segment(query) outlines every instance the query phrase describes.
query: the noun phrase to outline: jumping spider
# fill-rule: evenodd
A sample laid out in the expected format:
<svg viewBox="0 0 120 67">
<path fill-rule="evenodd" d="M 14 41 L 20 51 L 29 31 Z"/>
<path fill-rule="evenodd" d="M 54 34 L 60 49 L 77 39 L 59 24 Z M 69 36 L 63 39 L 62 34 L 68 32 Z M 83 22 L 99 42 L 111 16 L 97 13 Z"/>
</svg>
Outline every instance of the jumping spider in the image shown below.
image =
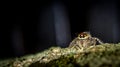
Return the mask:
<svg viewBox="0 0 120 67">
<path fill-rule="evenodd" d="M 95 46 L 98 41 L 99 44 L 103 44 L 103 42 L 99 39 L 95 37 L 92 37 L 90 33 L 88 32 L 83 32 L 79 34 L 78 35 L 75 39 L 72 39 L 74 40 L 70 43 L 69 47 L 71 48 L 74 47 L 78 49 L 82 49 L 92 45 Z"/>
</svg>

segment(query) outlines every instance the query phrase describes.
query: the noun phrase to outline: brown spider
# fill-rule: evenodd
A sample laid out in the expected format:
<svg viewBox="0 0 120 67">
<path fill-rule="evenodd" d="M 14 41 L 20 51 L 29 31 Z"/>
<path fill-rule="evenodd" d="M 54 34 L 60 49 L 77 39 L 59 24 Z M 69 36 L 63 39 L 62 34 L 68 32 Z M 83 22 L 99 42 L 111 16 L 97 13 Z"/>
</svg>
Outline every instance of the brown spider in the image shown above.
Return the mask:
<svg viewBox="0 0 120 67">
<path fill-rule="evenodd" d="M 70 47 L 75 47 L 79 49 L 85 48 L 92 45 L 95 46 L 97 41 L 99 44 L 103 44 L 103 42 L 99 39 L 95 37 L 92 37 L 90 33 L 88 32 L 83 32 L 79 34 L 78 35 L 75 39 L 72 39 L 74 40 L 70 43 L 69 47 L 72 48 Z"/>
</svg>

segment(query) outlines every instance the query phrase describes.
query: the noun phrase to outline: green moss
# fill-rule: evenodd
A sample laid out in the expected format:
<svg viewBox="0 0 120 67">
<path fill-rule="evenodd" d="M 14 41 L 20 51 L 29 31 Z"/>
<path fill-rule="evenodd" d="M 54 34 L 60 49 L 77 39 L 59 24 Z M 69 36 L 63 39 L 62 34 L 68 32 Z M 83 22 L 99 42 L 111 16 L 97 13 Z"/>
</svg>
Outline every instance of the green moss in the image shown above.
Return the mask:
<svg viewBox="0 0 120 67">
<path fill-rule="evenodd" d="M 24 57 L 13 59 L 15 60 L 0 61 L 0 67 L 7 67 L 7 65 L 9 65 L 8 67 L 15 67 L 15 65 L 19 65 L 23 67 L 119 67 L 120 65 L 120 43 L 118 44 L 108 44 L 98 45 L 94 47 L 90 47 L 83 50 L 85 51 L 74 50 L 76 49 L 64 48 L 57 47 L 51 48 L 49 49 L 37 54 L 25 56 Z M 71 53 L 70 51 L 71 49 Z"/>
</svg>

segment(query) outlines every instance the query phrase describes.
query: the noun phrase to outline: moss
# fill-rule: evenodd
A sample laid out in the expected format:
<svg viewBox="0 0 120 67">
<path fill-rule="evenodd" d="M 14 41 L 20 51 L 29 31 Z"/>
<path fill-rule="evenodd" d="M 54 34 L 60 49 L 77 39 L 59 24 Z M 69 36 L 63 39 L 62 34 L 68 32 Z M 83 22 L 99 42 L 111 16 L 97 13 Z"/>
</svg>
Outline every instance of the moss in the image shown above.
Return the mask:
<svg viewBox="0 0 120 67">
<path fill-rule="evenodd" d="M 35 55 L 26 56 L 19 58 L 17 58 L 13 60 L 9 60 L 9 62 L 7 61 L 0 61 L 0 65 L 1 65 L 0 67 L 3 67 L 1 66 L 6 67 L 7 67 L 7 65 L 11 66 L 15 67 L 19 66 L 28 67 L 119 67 L 120 65 L 120 43 L 118 44 L 108 44 L 98 45 L 94 47 L 91 47 L 87 48 L 83 51 L 76 50 L 74 49 L 66 48 L 54 47 L 53 49 L 53 47 L 40 53 L 34 54 Z M 3 65 L 4 62 L 4 66 Z"/>
</svg>

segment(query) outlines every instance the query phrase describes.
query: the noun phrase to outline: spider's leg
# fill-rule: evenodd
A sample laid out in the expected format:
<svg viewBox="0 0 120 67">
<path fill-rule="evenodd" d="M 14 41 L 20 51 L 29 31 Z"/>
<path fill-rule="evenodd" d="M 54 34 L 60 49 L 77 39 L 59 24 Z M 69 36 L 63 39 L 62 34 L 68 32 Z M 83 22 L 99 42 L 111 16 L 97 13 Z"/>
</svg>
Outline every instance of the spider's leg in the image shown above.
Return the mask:
<svg viewBox="0 0 120 67">
<path fill-rule="evenodd" d="M 74 47 L 78 50 L 82 48 L 78 45 L 77 45 Z"/>
<path fill-rule="evenodd" d="M 96 44 L 97 39 L 95 38 L 91 41 L 93 42 L 93 46 L 97 45 Z"/>
<path fill-rule="evenodd" d="M 76 43 L 77 39 L 76 37 L 72 42 L 70 42 L 69 48 L 70 48 L 77 45 Z"/>
<path fill-rule="evenodd" d="M 101 40 L 95 37 L 93 38 L 100 44 L 104 44 Z"/>
<path fill-rule="evenodd" d="M 70 48 L 74 46 L 76 45 L 74 44 L 76 44 L 74 40 L 70 43 L 69 48 Z"/>
</svg>

